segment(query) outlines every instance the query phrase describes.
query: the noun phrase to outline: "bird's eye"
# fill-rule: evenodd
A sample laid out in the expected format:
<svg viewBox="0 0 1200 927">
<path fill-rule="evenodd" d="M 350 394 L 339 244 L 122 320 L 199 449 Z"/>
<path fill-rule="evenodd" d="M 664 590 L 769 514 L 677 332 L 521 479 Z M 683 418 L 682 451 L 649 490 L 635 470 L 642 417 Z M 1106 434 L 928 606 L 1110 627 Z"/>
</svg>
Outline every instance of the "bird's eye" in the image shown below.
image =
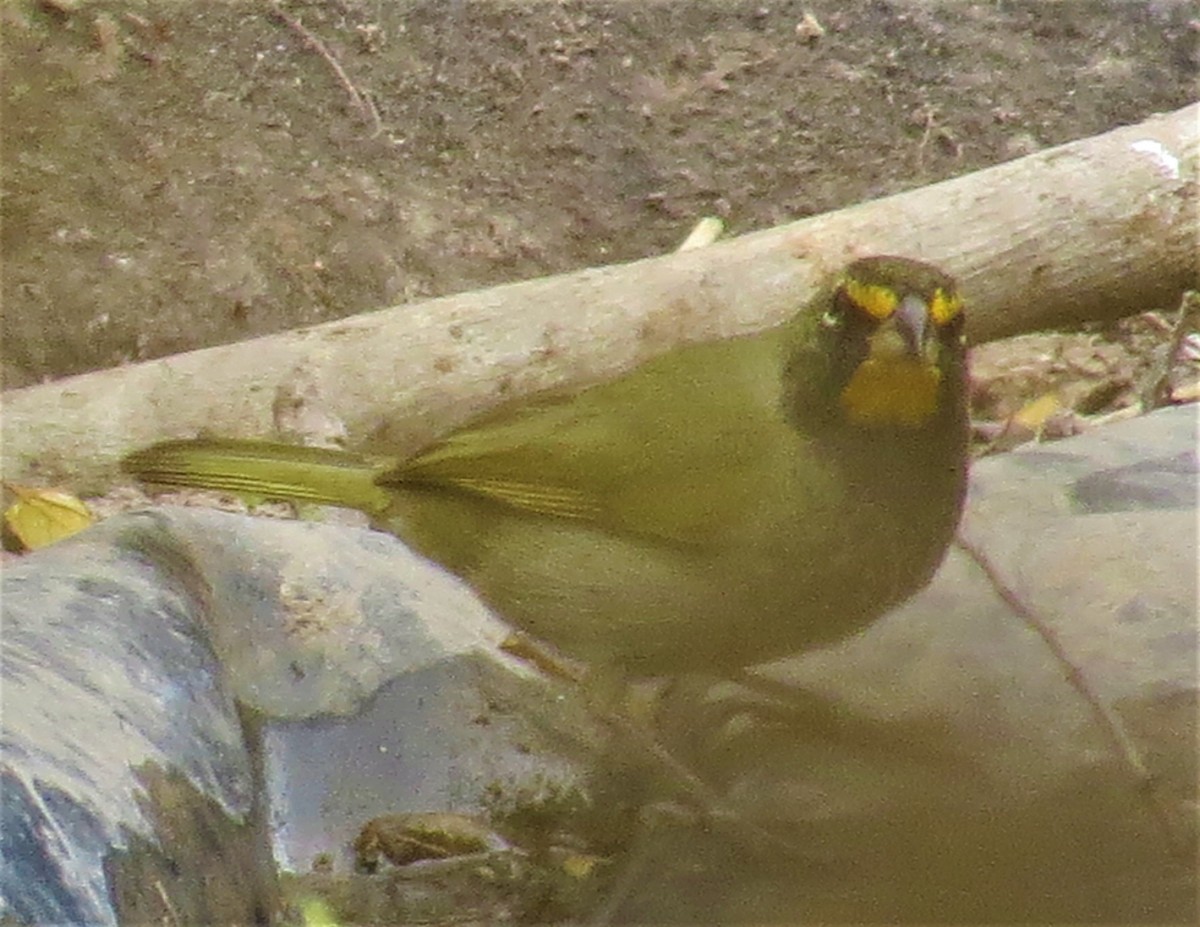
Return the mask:
<svg viewBox="0 0 1200 927">
<path fill-rule="evenodd" d="M 844 315 L 838 308 L 830 308 L 825 311 L 821 319 L 821 324 L 827 328 L 834 329 L 842 327 L 844 320 Z"/>
</svg>

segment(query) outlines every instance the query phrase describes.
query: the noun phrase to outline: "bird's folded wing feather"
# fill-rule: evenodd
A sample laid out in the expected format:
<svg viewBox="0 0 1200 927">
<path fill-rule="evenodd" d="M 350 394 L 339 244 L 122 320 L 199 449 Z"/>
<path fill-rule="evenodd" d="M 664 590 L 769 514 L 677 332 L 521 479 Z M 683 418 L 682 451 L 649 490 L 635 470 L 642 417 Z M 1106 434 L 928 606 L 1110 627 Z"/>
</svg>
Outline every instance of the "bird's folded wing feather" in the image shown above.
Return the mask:
<svg viewBox="0 0 1200 927">
<path fill-rule="evenodd" d="M 779 410 L 781 367 L 778 339 L 732 340 L 682 349 L 641 367 L 635 374 L 564 397 L 553 397 L 487 417 L 380 477 L 380 483 L 479 497 L 527 514 L 580 521 L 604 530 L 649 537 L 683 545 L 702 545 L 736 519 L 745 518 L 752 502 L 771 499 L 771 483 L 793 469 L 804 443 Z"/>
</svg>

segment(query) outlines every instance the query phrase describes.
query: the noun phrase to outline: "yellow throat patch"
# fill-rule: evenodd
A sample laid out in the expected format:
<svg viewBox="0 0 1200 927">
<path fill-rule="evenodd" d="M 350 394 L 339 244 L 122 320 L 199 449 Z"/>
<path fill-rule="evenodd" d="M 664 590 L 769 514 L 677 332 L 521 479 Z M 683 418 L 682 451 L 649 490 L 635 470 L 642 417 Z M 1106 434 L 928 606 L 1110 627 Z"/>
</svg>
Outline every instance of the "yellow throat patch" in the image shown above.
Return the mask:
<svg viewBox="0 0 1200 927">
<path fill-rule="evenodd" d="M 920 427 L 936 410 L 941 373 L 937 367 L 915 358 L 896 356 L 869 358 L 861 363 L 842 392 L 840 398 L 842 407 L 855 425 Z"/>
<path fill-rule="evenodd" d="M 932 362 L 904 353 L 895 353 L 896 349 L 873 344 L 871 355 L 859 365 L 840 395 L 841 405 L 851 422 L 858 425 L 918 427 L 928 421 L 936 410 L 942 373 Z M 863 312 L 886 326 L 900 304 L 900 295 L 889 285 L 867 283 L 851 278 L 843 282 L 845 293 Z M 962 311 L 963 301 L 955 294 L 938 287 L 928 301 L 929 321 L 939 327 L 948 324 Z"/>
</svg>

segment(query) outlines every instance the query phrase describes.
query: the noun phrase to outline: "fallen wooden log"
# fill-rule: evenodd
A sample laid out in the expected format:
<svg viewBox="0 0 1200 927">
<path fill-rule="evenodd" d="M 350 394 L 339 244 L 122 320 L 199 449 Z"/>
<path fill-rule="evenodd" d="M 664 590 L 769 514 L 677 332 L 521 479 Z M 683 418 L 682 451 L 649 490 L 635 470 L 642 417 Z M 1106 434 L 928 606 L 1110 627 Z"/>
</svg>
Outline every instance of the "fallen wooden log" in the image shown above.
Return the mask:
<svg viewBox="0 0 1200 927">
<path fill-rule="evenodd" d="M 4 434 L 0 470 L 6 479 L 69 482 L 81 490 L 103 487 L 123 453 L 156 440 L 208 432 L 232 436 L 270 435 L 284 419 L 343 424 L 354 445 L 386 441 L 393 454 L 413 450 L 489 406 L 553 386 L 607 378 L 679 343 L 750 331 L 783 319 L 810 296 L 817 281 L 856 254 L 888 252 L 923 257 L 958 275 L 971 303 L 970 336 L 973 342 L 1177 304 L 1179 292 L 1196 282 L 1195 216 L 1197 163 L 1200 158 L 1200 104 L 1184 109 L 972 174 L 696 250 L 400 306 L 304 329 L 10 391 L 4 395 Z"/>
</svg>

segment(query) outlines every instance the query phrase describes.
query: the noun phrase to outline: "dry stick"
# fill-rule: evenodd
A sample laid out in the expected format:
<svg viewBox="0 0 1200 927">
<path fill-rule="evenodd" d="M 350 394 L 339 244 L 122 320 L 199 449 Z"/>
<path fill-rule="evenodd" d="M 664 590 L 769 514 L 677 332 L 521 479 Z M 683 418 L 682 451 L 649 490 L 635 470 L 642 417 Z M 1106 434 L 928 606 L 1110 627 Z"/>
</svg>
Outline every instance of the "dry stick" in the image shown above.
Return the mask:
<svg viewBox="0 0 1200 927">
<path fill-rule="evenodd" d="M 161 880 L 155 880 L 154 886 L 158 894 L 166 909 L 167 917 L 163 920 L 174 927 L 179 927 L 183 923 L 178 911 L 172 902 Z"/>
<path fill-rule="evenodd" d="M 359 91 L 331 51 L 297 19 L 288 15 L 275 0 L 270 0 L 269 4 L 272 16 L 287 26 L 301 38 L 307 46 L 320 55 L 334 72 L 338 80 L 347 92 L 355 106 L 363 117 L 372 123 L 375 136 L 382 132 L 382 122 L 377 110 L 369 96 Z"/>
<path fill-rule="evenodd" d="M 919 171 L 924 168 L 925 153 L 933 134 L 936 114 L 934 108 L 926 102 L 921 109 L 921 116 L 923 124 L 922 136 L 916 148 L 916 167 Z"/>
<path fill-rule="evenodd" d="M 1171 390 L 1171 375 L 1179 361 L 1184 342 L 1189 335 L 1195 334 L 1196 323 L 1200 322 L 1200 291 L 1188 290 L 1183 294 L 1175 323 L 1171 325 L 1155 323 L 1160 329 L 1170 332 L 1168 342 L 1152 365 L 1150 371 L 1138 381 L 1136 402 L 1107 413 L 1091 417 L 1088 421 L 1091 427 L 1098 427 L 1135 418 L 1164 406 L 1184 404 L 1195 401 L 1196 396 L 1178 395 Z"/>
<path fill-rule="evenodd" d="M 1057 636 L 1003 579 L 987 557 L 976 547 L 965 539 L 961 533 L 956 534 L 955 543 L 980 569 L 1001 599 L 1019 618 L 1039 636 L 1057 662 L 1064 668 L 1067 681 L 1086 701 L 1115 750 L 1130 768 L 1138 781 L 1138 788 L 1145 796 L 1164 833 L 1170 852 L 1182 859 L 1191 858 L 1187 848 L 1176 836 L 1169 811 L 1158 799 L 1155 793 L 1155 777 L 1148 768 L 1139 749 L 1127 733 L 1123 724 L 1093 690 L 1079 667 L 1074 664 Z"/>
<path fill-rule="evenodd" d="M 199 432 L 260 437 L 274 427 L 270 400 L 299 364 L 309 365 L 325 390 L 329 412 L 343 420 L 356 443 L 387 447 L 393 455 L 411 454 L 475 414 L 538 392 L 607 380 L 683 342 L 729 337 L 781 322 L 812 297 L 814 285 L 857 253 L 909 253 L 946 267 L 972 295 L 971 341 L 1124 316 L 1131 306 L 1171 304 L 1195 284 L 1195 166 L 1200 158 L 1199 103 L 1185 109 L 941 183 L 691 251 L 397 306 L 306 328 L 4 392 L 0 470 L 8 479 L 66 482 L 91 490 L 112 483 L 118 460 L 131 449 L 167 438 L 191 437 Z"/>
<path fill-rule="evenodd" d="M 1188 290 L 1182 297 L 1177 317 L 1164 352 L 1147 377 L 1142 388 L 1139 406 L 1141 411 L 1147 412 L 1166 404 L 1169 398 L 1171 373 L 1179 359 L 1185 339 L 1194 332 L 1196 323 L 1200 323 L 1200 291 Z"/>
<path fill-rule="evenodd" d="M 643 828 L 635 838 L 636 842 L 615 880 L 613 886 L 584 922 L 589 927 L 606 927 L 612 923 L 620 908 L 628 898 L 653 861 L 653 843 Z"/>
</svg>

